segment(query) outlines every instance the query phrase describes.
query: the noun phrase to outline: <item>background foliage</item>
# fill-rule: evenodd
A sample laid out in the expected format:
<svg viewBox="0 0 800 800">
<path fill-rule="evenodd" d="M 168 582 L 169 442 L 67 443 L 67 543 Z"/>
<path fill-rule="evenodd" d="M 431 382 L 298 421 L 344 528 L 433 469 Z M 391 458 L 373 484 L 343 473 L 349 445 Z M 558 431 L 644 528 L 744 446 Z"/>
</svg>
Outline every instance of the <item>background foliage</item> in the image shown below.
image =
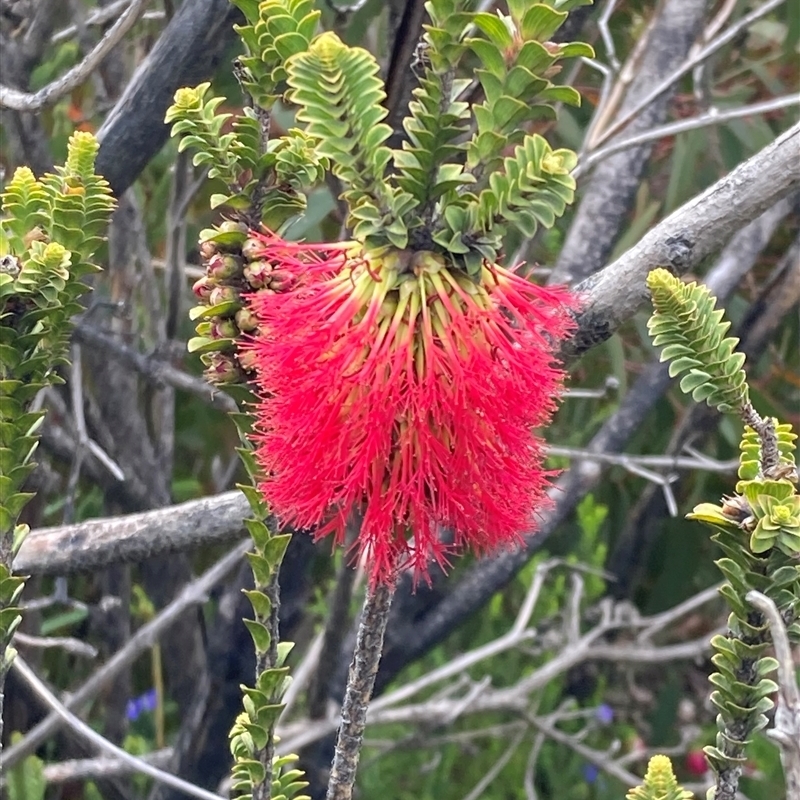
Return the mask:
<svg viewBox="0 0 800 800">
<path fill-rule="evenodd" d="M 221 493 L 239 481 L 236 432 L 220 398 L 174 379 L 174 372 L 199 377 L 200 363 L 184 352 L 193 327 L 186 314 L 199 259 L 194 242 L 216 217 L 208 210 L 212 193 L 223 190 L 180 155 L 174 141 L 163 145 L 140 173 L 121 158 L 107 169 L 111 185 L 122 193 L 92 297 L 77 329 L 63 386 L 42 391 L 47 414 L 33 486 L 39 493 L 24 518 L 33 529 L 131 513 Z M 672 663 L 583 658 L 528 695 L 523 707 L 370 727 L 359 780 L 363 797 L 618 800 L 625 784 L 602 764 L 618 763 L 639 776 L 652 749 L 673 753 L 679 778 L 688 784 L 700 778 L 694 752 L 713 738 L 713 711 L 707 701 L 710 650 Z M 399 643 L 390 637 L 381 692 L 396 689 L 507 633 L 536 573 L 552 557 L 582 566 L 581 626 L 591 628 L 608 598 L 632 605 L 643 615 L 664 612 L 715 583 L 715 548 L 704 529 L 675 514 L 732 489 L 740 431 L 735 421 L 693 410 L 675 386 L 641 398 L 653 405 L 617 452 L 595 463 L 603 476 L 546 540 L 538 553 L 479 613 L 453 623 L 435 645 L 417 654 L 414 621 L 423 620 L 469 571 L 466 562 L 396 607 Z M 252 682 L 252 647 L 239 619 L 248 612 L 238 593 L 247 578 L 244 570 L 216 586 L 199 613 L 185 612 L 158 644 L 145 650 L 86 711 L 92 726 L 133 753 L 167 748 L 174 768 L 193 782 L 215 789 L 227 769 L 226 733 L 239 707 L 239 684 Z M 581 206 L 599 193 L 588 167 L 580 174 L 578 203 L 552 230 L 505 241 L 507 260 L 554 266 L 556 278 L 589 276 L 635 243 L 652 226 L 774 139 L 798 118 L 794 107 L 729 120 L 658 139 L 651 147 L 624 151 L 590 235 L 570 242 L 583 221 Z M 599 149 L 591 144 L 621 115 L 614 92 L 644 93 L 689 57 L 689 45 L 700 30 L 708 41 L 754 5 L 672 0 L 660 4 L 624 0 L 575 11 L 566 39 L 590 41 L 604 70 L 573 60 L 551 80 L 575 87 L 585 99 L 580 108 L 560 104 L 557 119 L 528 123 L 554 147 L 574 148 L 584 164 Z M 34 576 L 25 587 L 24 635 L 70 637 L 97 649 L 94 660 L 69 647 L 16 646 L 57 690 L 73 691 L 188 583 L 229 549 L 213 542 L 188 551 L 62 578 Z M 222 4 L 154 2 L 89 79 L 37 114 L 1 110 L 0 163 L 6 177 L 23 162 L 40 174 L 65 159 L 67 138 L 76 129 L 114 133 L 112 114 L 138 68 L 192 8 L 219 63 L 182 83 L 211 79 L 213 95 L 241 97 L 230 67 L 238 46 L 228 31 L 237 17 Z M 754 233 L 701 270 L 726 269 L 736 277 L 723 302 L 747 353 L 752 400 L 762 413 L 800 424 L 800 324 L 796 270 L 800 221 L 795 198 L 773 212 L 770 235 L 759 241 Z M 681 79 L 646 128 L 783 97 L 798 89 L 800 21 L 787 2 L 776 7 Z M 548 431 L 554 469 L 586 465 L 586 448 L 656 359 L 641 313 L 572 368 L 570 386 L 575 390 Z M 32 93 L 76 65 L 107 28 L 113 3 L 69 2 L 47 15 L 30 2 L 0 4 L 1 82 Z M 324 26 L 382 58 L 389 88 L 389 124 L 395 124 L 407 93 L 422 4 L 369 0 L 347 8 L 319 2 Z M 334 587 L 342 581 L 341 557 L 296 535 L 284 563 L 282 627 L 297 645 L 290 661 L 296 668 L 328 616 Z M 532 618 L 537 638 L 465 671 L 462 686 L 512 687 L 569 647 L 559 636 L 576 584 L 566 566 L 550 569 Z M 49 766 L 91 755 L 69 732 L 61 732 L 17 768 L 12 797 L 128 798 L 148 795 L 148 780 L 111 777 L 66 782 L 51 768 L 49 788 L 36 788 Z M 310 193 L 307 215 L 289 231 L 292 238 L 337 239 L 344 223 L 333 185 Z M 777 752 L 763 737 L 756 745 L 742 788 L 751 800 L 782 797 Z M 660 636 L 660 645 L 706 638 L 723 623 L 721 603 L 700 605 Z M 11 674 L 5 730 L 26 732 L 47 712 Z M 322 741 L 300 752 L 313 786 L 328 764 L 329 745 Z M 347 641 L 327 677 L 331 699 L 340 695 Z M 671 56 L 655 67 L 637 47 L 642 42 Z M 636 460 L 666 454 L 688 457 L 688 466 Z M 290 109 L 277 109 L 273 123 L 280 132 L 293 123 Z M 360 605 L 358 585 L 346 608 L 351 621 Z M 545 721 L 563 734 L 559 739 L 530 720 Z M 133 104 L 129 126 L 146 113 Z M 404 649 L 416 654 L 408 664 L 396 654 Z M 302 695 L 293 714 L 307 714 Z M 594 765 L 585 748 L 605 759 Z"/>
</svg>

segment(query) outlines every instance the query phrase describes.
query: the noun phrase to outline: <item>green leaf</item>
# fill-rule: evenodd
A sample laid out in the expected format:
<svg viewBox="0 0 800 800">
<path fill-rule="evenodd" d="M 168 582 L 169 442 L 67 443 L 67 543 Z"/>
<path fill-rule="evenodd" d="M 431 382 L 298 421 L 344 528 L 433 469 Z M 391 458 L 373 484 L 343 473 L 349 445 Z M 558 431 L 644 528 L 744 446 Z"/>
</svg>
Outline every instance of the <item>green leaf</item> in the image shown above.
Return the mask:
<svg viewBox="0 0 800 800">
<path fill-rule="evenodd" d="M 271 641 L 271 635 L 268 628 L 261 623 L 253 620 L 245 619 L 244 623 L 250 633 L 254 643 L 257 653 L 261 654 L 265 653 L 269 650 Z"/>
<path fill-rule="evenodd" d="M 272 610 L 272 604 L 268 596 L 263 592 L 256 590 L 242 590 L 250 602 L 257 617 L 261 620 L 265 620 L 269 618 Z"/>
<path fill-rule="evenodd" d="M 511 48 L 513 44 L 513 38 L 506 23 L 498 16 L 488 13 L 480 12 L 474 14 L 472 21 L 481 31 L 487 35 L 491 43 L 502 50 L 506 50 Z"/>
<path fill-rule="evenodd" d="M 548 6 L 540 4 L 534 4 L 526 11 L 521 23 L 521 32 L 524 40 L 549 41 L 554 33 L 561 26 L 568 16 L 567 12 L 559 12 Z"/>
</svg>

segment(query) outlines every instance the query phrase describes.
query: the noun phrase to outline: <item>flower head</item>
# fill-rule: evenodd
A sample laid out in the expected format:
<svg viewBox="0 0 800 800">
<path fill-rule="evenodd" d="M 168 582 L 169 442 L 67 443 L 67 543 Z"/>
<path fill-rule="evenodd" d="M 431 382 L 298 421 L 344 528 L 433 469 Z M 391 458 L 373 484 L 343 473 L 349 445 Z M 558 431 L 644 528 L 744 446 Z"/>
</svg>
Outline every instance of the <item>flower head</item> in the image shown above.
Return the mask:
<svg viewBox="0 0 800 800">
<path fill-rule="evenodd" d="M 253 294 L 249 305 L 259 321 L 258 333 L 246 347 L 260 395 L 256 410 L 256 457 L 265 477 L 259 488 L 283 522 L 343 541 L 345 524 L 353 513 L 362 517 L 357 547 L 368 563 L 373 581 L 392 580 L 399 568 L 411 567 L 416 577 L 426 577 L 431 559 L 445 566 L 449 553 L 469 547 L 480 554 L 517 541 L 533 524 L 533 512 L 544 505 L 549 473 L 542 468 L 542 443 L 531 430 L 549 420 L 563 377 L 553 358 L 554 347 L 570 327 L 569 296 L 561 289 L 543 289 L 496 265 L 485 265 L 477 281 L 448 267 L 443 257 L 430 252 L 392 251 L 371 255 L 352 243 L 328 245 L 289 244 L 274 236 L 264 236 L 258 257 L 294 277 L 287 290 Z M 452 542 L 443 543 L 442 529 L 452 531 Z"/>
</svg>

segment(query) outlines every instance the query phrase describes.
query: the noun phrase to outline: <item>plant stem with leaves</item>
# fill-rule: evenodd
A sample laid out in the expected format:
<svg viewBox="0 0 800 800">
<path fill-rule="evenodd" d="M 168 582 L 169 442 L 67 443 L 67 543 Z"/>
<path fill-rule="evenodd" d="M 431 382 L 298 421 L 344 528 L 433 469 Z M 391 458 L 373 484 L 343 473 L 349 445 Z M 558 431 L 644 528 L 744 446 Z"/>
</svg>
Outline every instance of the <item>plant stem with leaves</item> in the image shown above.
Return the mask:
<svg viewBox="0 0 800 800">
<path fill-rule="evenodd" d="M 101 243 L 114 203 L 107 181 L 93 173 L 98 144 L 91 134 L 79 132 L 70 137 L 66 164 L 37 180 L 29 168 L 18 168 L 0 198 L 3 216 L 0 220 L 0 460 L 0 750 L 2 746 L 4 686 L 15 652 L 10 642 L 21 620 L 18 603 L 25 579 L 12 573 L 13 560 L 29 529 L 18 521 L 21 511 L 33 495 L 22 490 L 35 465 L 33 457 L 44 412 L 34 408 L 33 400 L 44 387 L 61 381 L 56 368 L 65 362 L 72 317 L 83 310 L 78 299 L 89 289 L 81 280 L 98 269 L 91 259 Z"/>
<path fill-rule="evenodd" d="M 796 486 L 795 438 L 790 425 L 759 415 L 750 402 L 743 355 L 734 351 L 738 340 L 725 336 L 730 325 L 708 291 L 695 283 L 686 284 L 660 268 L 647 277 L 655 311 L 648 324 L 654 343 L 662 348 L 661 360 L 670 360 L 670 375 L 684 374 L 680 386 L 695 399 L 739 416 L 746 425 L 740 446 L 739 481 L 734 495 L 724 498 L 720 506 L 704 502 L 687 516 L 710 525 L 725 555 L 716 562 L 727 581 L 720 590 L 731 608 L 727 634 L 713 637 L 712 644 L 716 652 L 712 659 L 718 671 L 709 678 L 714 687 L 710 700 L 718 710 L 716 744 L 704 749 L 716 776 L 716 784 L 709 796 L 715 800 L 735 800 L 748 746 L 754 734 L 768 724 L 767 712 L 773 708 L 772 694 L 779 688 L 768 676 L 779 666 L 775 658 L 765 655 L 771 642 L 768 623 L 763 613 L 747 601 L 749 591 L 760 592 L 776 605 L 793 641 L 800 639 L 800 498 Z"/>
</svg>

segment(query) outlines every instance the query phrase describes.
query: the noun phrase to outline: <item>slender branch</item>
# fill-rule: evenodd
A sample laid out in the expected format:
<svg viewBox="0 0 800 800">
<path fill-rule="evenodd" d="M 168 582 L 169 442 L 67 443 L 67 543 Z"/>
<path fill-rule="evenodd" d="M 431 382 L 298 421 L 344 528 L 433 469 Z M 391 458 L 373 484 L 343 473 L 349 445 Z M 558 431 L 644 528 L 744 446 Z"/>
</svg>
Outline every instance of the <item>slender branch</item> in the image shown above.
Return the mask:
<svg viewBox="0 0 800 800">
<path fill-rule="evenodd" d="M 628 786 L 634 786 L 639 784 L 641 779 L 609 759 L 607 754 L 599 752 L 581 742 L 574 736 L 564 732 L 540 718 L 535 716 L 529 716 L 528 719 L 532 726 L 538 730 L 548 738 L 571 749 L 588 762 L 593 764 Z"/>
<path fill-rule="evenodd" d="M 82 84 L 100 64 L 112 49 L 119 43 L 145 10 L 150 0 L 133 0 L 127 8 L 89 54 L 78 64 L 63 75 L 35 93 L 25 93 L 8 86 L 0 85 L 0 106 L 19 111 L 34 112 L 53 104 Z"/>
<path fill-rule="evenodd" d="M 327 800 L 348 800 L 352 798 L 356 772 L 367 718 L 367 713 L 381 656 L 384 635 L 395 585 L 378 584 L 368 590 L 358 634 L 356 646 L 350 669 L 332 768 L 327 793 Z"/>
<path fill-rule="evenodd" d="M 727 28 L 725 32 L 711 42 L 694 56 L 686 60 L 682 65 L 663 80 L 617 121 L 596 138 L 593 144 L 597 147 L 609 139 L 625 127 L 656 99 L 665 92 L 671 89 L 676 82 L 706 60 L 718 50 L 738 37 L 740 33 L 754 22 L 770 13 L 782 5 L 785 0 L 769 0 Z"/>
<path fill-rule="evenodd" d="M 495 763 L 486 773 L 470 792 L 462 800 L 480 800 L 484 795 L 485 790 L 492 786 L 497 777 L 516 752 L 524 739 L 527 731 L 523 729 L 515 736 L 499 759 Z"/>
<path fill-rule="evenodd" d="M 164 632 L 176 623 L 187 608 L 205 602 L 208 592 L 240 563 L 251 542 L 246 539 L 199 577 L 184 587 L 178 596 L 147 624 L 143 625 L 113 657 L 101 667 L 78 689 L 70 694 L 65 706 L 68 710 L 77 711 L 111 683 L 114 678 L 154 644 Z M 20 741 L 8 747 L 0 758 L 0 769 L 8 769 L 33 752 L 56 731 L 61 727 L 62 719 L 53 712 L 26 733 Z"/>
<path fill-rule="evenodd" d="M 616 153 L 639 145 L 693 130 L 724 123 L 735 119 L 769 113 L 782 109 L 800 105 L 800 97 L 796 95 L 784 95 L 770 100 L 725 110 L 721 110 L 715 107 L 699 116 L 670 123 L 645 131 L 611 143 L 604 147 L 594 151 L 582 159 L 572 174 L 577 178 L 597 163 Z"/>
<path fill-rule="evenodd" d="M 74 340 L 92 347 L 113 357 L 115 361 L 136 371 L 158 384 L 165 384 L 199 397 L 213 407 L 228 413 L 236 410 L 236 405 L 232 398 L 217 387 L 212 386 L 202 379 L 191 375 L 175 367 L 163 359 L 142 353 L 93 327 L 83 319 L 74 326 L 73 335 Z"/>
<path fill-rule="evenodd" d="M 33 649 L 44 649 L 57 648 L 76 656 L 92 659 L 97 658 L 98 652 L 95 647 L 74 637 L 44 637 L 28 635 L 20 631 L 16 631 L 13 638 L 14 644 Z"/>
<path fill-rule="evenodd" d="M 81 738 L 106 753 L 115 757 L 136 771 L 150 777 L 159 782 L 175 788 L 187 795 L 202 800 L 224 800 L 221 796 L 189 783 L 160 769 L 148 762 L 133 756 L 104 738 L 66 708 L 45 685 L 21 657 L 17 656 L 11 666 L 35 694 L 42 701 L 75 733 Z"/>
<path fill-rule="evenodd" d="M 800 797 L 800 692 L 795 672 L 795 663 L 785 623 L 777 607 L 771 598 L 757 591 L 749 591 L 745 598 L 762 613 L 769 623 L 778 665 L 778 681 L 779 687 L 773 728 L 766 734 L 777 742 L 780 747 L 787 791 L 786 797 L 791 800 Z"/>
<path fill-rule="evenodd" d="M 623 466 L 637 466 L 649 468 L 684 469 L 726 473 L 735 472 L 739 463 L 739 459 L 733 459 L 722 461 L 698 453 L 690 457 L 675 455 L 660 455 L 656 456 L 625 454 L 595 453 L 579 448 L 548 446 L 547 451 L 548 455 L 565 457 L 571 459 L 585 459 Z"/>
<path fill-rule="evenodd" d="M 76 781 L 94 780 L 131 774 L 138 771 L 138 764 L 135 769 L 125 761 L 112 756 L 99 756 L 94 758 L 76 759 L 46 764 L 43 769 L 43 777 L 48 785 L 66 783 Z M 144 761 L 160 768 L 166 768 L 170 763 L 173 753 L 172 748 L 165 749 L 149 753 L 138 757 L 139 761 Z"/>
<path fill-rule="evenodd" d="M 130 5 L 131 0 L 116 0 L 106 6 L 102 6 L 92 10 L 80 24 L 72 24 L 54 33 L 50 40 L 51 44 L 58 44 L 70 39 L 79 33 L 79 28 L 85 28 L 91 26 L 104 26 Z M 143 13 L 142 20 L 160 20 L 165 18 L 164 12 L 155 10 Z"/>
</svg>

